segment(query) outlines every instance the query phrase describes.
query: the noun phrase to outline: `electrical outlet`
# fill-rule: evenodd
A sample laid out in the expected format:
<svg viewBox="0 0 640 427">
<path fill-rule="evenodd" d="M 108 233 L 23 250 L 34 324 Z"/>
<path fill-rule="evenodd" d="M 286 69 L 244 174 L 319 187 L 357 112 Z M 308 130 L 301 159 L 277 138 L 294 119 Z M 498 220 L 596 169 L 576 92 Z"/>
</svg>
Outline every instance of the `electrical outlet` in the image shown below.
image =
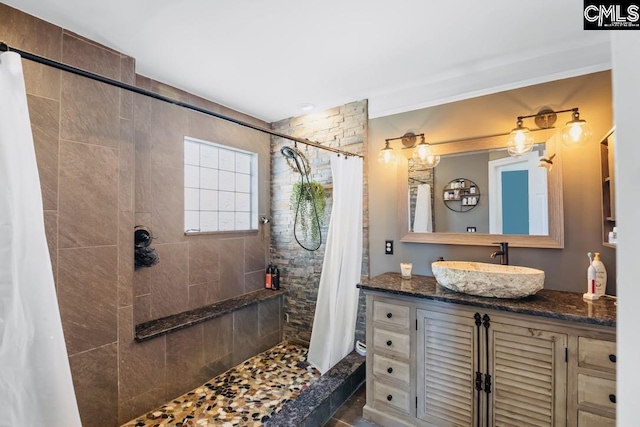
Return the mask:
<svg viewBox="0 0 640 427">
<path fill-rule="evenodd" d="M 387 255 L 392 255 L 393 253 L 393 240 L 386 240 L 385 243 L 385 252 L 383 252 Z"/>
</svg>

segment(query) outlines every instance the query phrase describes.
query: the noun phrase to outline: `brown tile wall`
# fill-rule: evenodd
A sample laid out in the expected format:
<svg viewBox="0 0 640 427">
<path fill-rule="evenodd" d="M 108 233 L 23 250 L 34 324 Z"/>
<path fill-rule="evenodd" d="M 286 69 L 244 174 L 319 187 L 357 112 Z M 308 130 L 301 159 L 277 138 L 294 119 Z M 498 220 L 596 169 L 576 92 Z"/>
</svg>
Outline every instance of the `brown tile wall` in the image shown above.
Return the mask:
<svg viewBox="0 0 640 427">
<path fill-rule="evenodd" d="M 183 233 L 183 136 L 193 136 L 259 153 L 260 194 L 260 214 L 270 212 L 270 141 L 269 136 L 174 106 L 25 60 L 23 65 L 44 205 L 44 220 L 74 384 L 83 426 L 114 427 L 196 386 L 241 361 L 282 341 L 282 300 L 272 300 L 148 342 L 136 343 L 133 338 L 135 324 L 208 304 L 261 288 L 269 253 L 269 232 L 187 236 Z M 0 3 L 0 39 L 12 46 L 203 107 L 263 126 L 268 124 L 134 73 L 136 60 Z M 162 260 L 156 267 L 133 271 L 133 227 L 138 224 L 150 225 L 156 238 L 154 245 Z"/>
<path fill-rule="evenodd" d="M 322 229 L 323 242 L 318 251 L 310 252 L 300 247 L 296 242 L 292 233 L 295 212 L 290 205 L 290 197 L 293 186 L 300 179 L 300 175 L 290 169 L 280 151 L 284 145 L 292 146 L 292 142 L 280 138 L 272 137 L 272 164 L 271 199 L 272 203 L 271 244 L 272 261 L 281 269 L 282 286 L 288 290 L 285 300 L 285 312 L 290 320 L 284 327 L 285 340 L 310 342 L 311 333 L 323 260 L 332 202 L 332 176 L 328 151 L 299 146 L 309 161 L 311 169 L 310 178 L 324 185 L 327 198 L 324 222 Z M 272 124 L 273 129 L 285 134 L 308 139 L 324 145 L 367 156 L 368 106 L 364 100 L 304 116 L 287 119 Z M 362 275 L 369 275 L 369 243 L 367 167 L 364 161 L 363 214 L 363 252 Z M 364 341 L 365 331 L 365 298 L 361 292 L 355 338 Z"/>
</svg>

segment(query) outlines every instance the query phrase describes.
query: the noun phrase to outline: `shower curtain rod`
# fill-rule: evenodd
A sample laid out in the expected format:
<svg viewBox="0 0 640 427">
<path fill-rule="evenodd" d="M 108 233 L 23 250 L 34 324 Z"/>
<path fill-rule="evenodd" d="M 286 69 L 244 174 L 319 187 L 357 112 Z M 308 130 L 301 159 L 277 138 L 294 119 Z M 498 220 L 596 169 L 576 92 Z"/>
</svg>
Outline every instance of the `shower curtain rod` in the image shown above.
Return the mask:
<svg viewBox="0 0 640 427">
<path fill-rule="evenodd" d="M 8 46 L 5 42 L 0 42 L 0 52 L 11 51 L 18 53 L 24 58 L 32 61 L 81 76 L 142 95 L 179 106 L 248 128 L 274 136 L 290 140 L 294 142 L 302 144 L 344 155 L 346 157 L 351 156 L 364 157 L 361 155 L 352 153 L 328 146 L 324 146 L 319 143 L 306 139 L 291 136 L 214 112 L 194 105 L 163 96 L 147 90 L 93 73 L 56 61 L 18 49 Z"/>
</svg>

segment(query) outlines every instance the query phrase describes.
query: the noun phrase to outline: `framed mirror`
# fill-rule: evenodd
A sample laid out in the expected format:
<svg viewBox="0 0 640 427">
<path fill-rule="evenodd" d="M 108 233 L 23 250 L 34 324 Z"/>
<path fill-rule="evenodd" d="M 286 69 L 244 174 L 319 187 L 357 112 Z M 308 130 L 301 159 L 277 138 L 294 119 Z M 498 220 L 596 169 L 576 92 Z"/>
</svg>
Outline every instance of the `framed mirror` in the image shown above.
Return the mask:
<svg viewBox="0 0 640 427">
<path fill-rule="evenodd" d="M 406 150 L 405 156 L 399 156 L 398 171 L 398 188 L 399 196 L 398 219 L 401 242 L 452 244 L 488 246 L 503 241 L 517 247 L 562 248 L 564 244 L 561 153 L 559 136 L 555 135 L 544 141 L 549 132 L 534 132 L 536 144 L 532 152 L 518 158 L 510 157 L 506 150 L 507 135 L 497 136 L 435 144 L 431 146 L 434 153 L 441 156 L 440 164 L 433 169 L 421 169 L 411 158 L 411 150 Z M 467 203 L 475 198 L 471 193 L 471 182 L 479 195 L 482 189 L 482 197 L 476 196 L 472 209 L 467 205 L 458 209 L 450 209 L 452 194 L 454 199 L 457 190 L 459 199 L 464 191 Z M 463 202 L 455 199 L 454 204 Z"/>
</svg>

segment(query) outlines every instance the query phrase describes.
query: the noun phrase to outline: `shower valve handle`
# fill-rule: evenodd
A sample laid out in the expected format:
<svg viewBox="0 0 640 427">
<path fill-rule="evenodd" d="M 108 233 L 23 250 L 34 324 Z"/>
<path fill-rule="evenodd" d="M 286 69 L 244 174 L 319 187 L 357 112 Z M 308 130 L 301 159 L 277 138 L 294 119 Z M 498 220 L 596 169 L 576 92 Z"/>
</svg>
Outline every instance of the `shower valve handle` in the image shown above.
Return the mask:
<svg viewBox="0 0 640 427">
<path fill-rule="evenodd" d="M 390 366 L 387 370 L 387 371 L 390 375 L 393 371 L 393 368 L 391 367 Z"/>
<path fill-rule="evenodd" d="M 387 398 L 388 401 L 391 401 L 393 397 L 391 396 L 393 395 L 388 395 Z"/>
<path fill-rule="evenodd" d="M 387 346 L 391 346 L 392 344 L 392 342 L 393 341 L 389 340 L 386 342 Z"/>
<path fill-rule="evenodd" d="M 390 313 L 387 313 L 386 317 L 390 319 L 390 317 L 391 319 L 393 315 L 391 314 L 393 313 L 388 312 Z"/>
</svg>

